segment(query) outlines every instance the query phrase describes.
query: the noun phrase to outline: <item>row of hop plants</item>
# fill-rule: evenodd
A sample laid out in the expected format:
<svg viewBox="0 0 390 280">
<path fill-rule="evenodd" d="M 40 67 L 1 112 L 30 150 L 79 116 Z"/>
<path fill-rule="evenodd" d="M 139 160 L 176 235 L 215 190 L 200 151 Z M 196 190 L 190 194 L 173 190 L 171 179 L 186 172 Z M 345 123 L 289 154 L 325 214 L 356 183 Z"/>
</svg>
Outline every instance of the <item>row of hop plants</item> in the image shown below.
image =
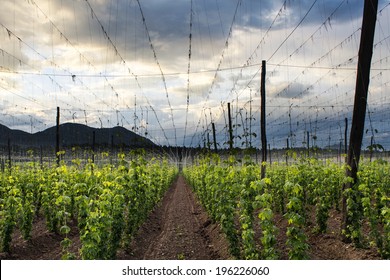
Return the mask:
<svg viewBox="0 0 390 280">
<path fill-rule="evenodd" d="M 327 225 L 331 210 L 340 211 L 343 185 L 350 179 L 345 177 L 345 167 L 330 161 L 324 162 L 309 158 L 302 158 L 292 165 L 276 164 L 267 167 L 267 175 L 265 179 L 260 179 L 260 166 L 255 164 L 248 158 L 238 161 L 232 156 L 223 162 L 217 155 L 208 155 L 198 159 L 198 163 L 184 169 L 184 174 L 213 221 L 219 223 L 230 245 L 230 252 L 235 258 L 244 259 L 279 259 L 282 254 L 277 247 L 277 237 L 280 231 L 275 224 L 275 215 L 277 214 L 287 221 L 286 236 L 286 245 L 289 259 L 309 259 L 308 228 L 319 235 L 328 232 Z M 390 167 L 385 161 L 364 162 L 359 173 L 359 181 L 353 189 L 346 191 L 348 216 L 355 221 L 352 225 L 350 230 L 353 234 L 353 239 L 356 245 L 376 248 L 383 258 L 389 258 L 390 194 Z M 365 221 L 370 227 L 370 234 L 362 236 L 362 226 Z M 311 226 L 311 211 L 315 213 L 315 226 Z M 255 228 L 261 228 L 257 236 Z"/>
<path fill-rule="evenodd" d="M 383 258 L 390 259 L 390 167 L 388 163 L 382 160 L 377 160 L 368 162 L 361 167 L 358 173 L 358 181 L 354 188 L 348 190 L 347 203 L 347 210 L 348 218 L 356 220 L 348 231 L 352 236 L 352 240 L 359 246 L 375 246 Z M 363 236 L 362 229 L 365 222 L 369 228 L 369 236 Z"/>
<path fill-rule="evenodd" d="M 43 216 L 46 222 L 47 229 L 52 232 L 64 236 L 61 243 L 64 259 L 115 259 L 119 247 L 128 245 L 137 230 L 161 198 L 174 179 L 177 174 L 177 168 L 169 165 L 166 159 L 145 161 L 143 153 L 130 155 L 130 160 L 123 154 L 119 154 L 118 165 L 114 166 L 109 164 L 101 167 L 96 166 L 91 162 L 82 167 L 76 159 L 71 166 L 63 164 L 58 167 L 41 167 L 34 163 L 12 167 L 12 170 L 6 170 L 1 174 L 0 183 L 0 248 L 2 252 L 11 253 L 12 235 L 16 228 L 20 230 L 25 240 L 30 240 L 33 227 L 36 219 Z M 72 232 L 71 222 L 77 225 L 80 237 L 81 247 L 78 254 L 71 253 L 70 249 L 72 242 L 69 237 Z"/>
</svg>

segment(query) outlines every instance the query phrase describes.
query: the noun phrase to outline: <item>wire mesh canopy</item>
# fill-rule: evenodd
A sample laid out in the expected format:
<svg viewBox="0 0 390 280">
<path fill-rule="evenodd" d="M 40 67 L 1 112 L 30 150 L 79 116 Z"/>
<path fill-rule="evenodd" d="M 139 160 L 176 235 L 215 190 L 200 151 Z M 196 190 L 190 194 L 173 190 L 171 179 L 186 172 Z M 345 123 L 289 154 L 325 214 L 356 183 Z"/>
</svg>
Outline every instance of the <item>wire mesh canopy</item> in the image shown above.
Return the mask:
<svg viewBox="0 0 390 280">
<path fill-rule="evenodd" d="M 55 125 L 56 108 L 61 107 L 61 122 L 73 122 L 95 127 L 109 127 L 122 126 L 148 138 L 159 145 L 197 147 L 209 139 L 213 123 L 216 130 L 216 141 L 221 148 L 228 148 L 227 102 L 231 104 L 234 141 L 234 147 L 260 147 L 260 72 L 262 59 L 267 61 L 266 96 L 268 142 L 271 148 L 284 147 L 288 138 L 290 147 L 306 147 L 308 140 L 312 146 L 337 147 L 344 142 L 345 119 L 351 119 L 356 77 L 357 61 L 362 19 L 363 1 L 334 0 L 330 1 L 257 1 L 253 0 L 211 1 L 194 0 L 180 1 L 137 0 L 103 1 L 40 0 L 20 1 L 3 0 L 0 12 L 0 80 L 1 108 L 0 123 L 14 129 L 35 133 Z M 390 129 L 389 114 L 389 42 L 390 2 L 379 1 L 375 39 L 363 147 L 376 142 L 388 150 Z"/>
</svg>

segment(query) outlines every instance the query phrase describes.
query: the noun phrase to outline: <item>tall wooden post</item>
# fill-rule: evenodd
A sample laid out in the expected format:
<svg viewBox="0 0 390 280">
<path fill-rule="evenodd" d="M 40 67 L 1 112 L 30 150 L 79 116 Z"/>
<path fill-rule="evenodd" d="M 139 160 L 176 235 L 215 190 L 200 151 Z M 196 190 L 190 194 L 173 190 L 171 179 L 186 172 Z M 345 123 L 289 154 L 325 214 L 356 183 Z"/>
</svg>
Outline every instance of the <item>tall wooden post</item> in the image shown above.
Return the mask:
<svg viewBox="0 0 390 280">
<path fill-rule="evenodd" d="M 341 164 L 342 160 L 342 143 L 340 140 L 339 145 L 338 157 L 339 159 L 339 164 Z"/>
<path fill-rule="evenodd" d="M 9 136 L 8 138 L 7 144 L 8 148 L 8 166 L 10 173 L 11 171 L 12 164 L 11 160 L 12 162 L 11 153 L 11 141 Z"/>
<path fill-rule="evenodd" d="M 287 138 L 286 141 L 286 165 L 288 165 L 288 162 L 289 148 L 290 150 L 289 145 L 289 138 Z"/>
<path fill-rule="evenodd" d="M 95 163 L 95 152 L 96 136 L 96 132 L 94 129 L 92 137 L 92 163 Z"/>
<path fill-rule="evenodd" d="M 217 148 L 216 135 L 215 125 L 216 124 L 212 123 L 213 138 L 214 148 L 215 152 L 217 152 Z"/>
<path fill-rule="evenodd" d="M 372 134 L 370 144 L 370 150 L 369 148 L 370 152 L 370 162 L 372 162 L 374 148 L 373 150 L 374 138 L 374 137 Z"/>
<path fill-rule="evenodd" d="M 206 138 L 207 142 L 207 148 L 210 152 L 210 135 L 208 131 L 207 132 L 207 140 Z"/>
<path fill-rule="evenodd" d="M 351 239 L 348 237 L 349 225 L 353 224 L 347 213 L 347 198 L 344 191 L 347 189 L 353 188 L 357 180 L 357 174 L 362 142 L 364 131 L 364 126 L 367 103 L 367 99 L 370 76 L 371 61 L 372 57 L 374 36 L 377 14 L 378 0 L 365 0 L 364 5 L 363 18 L 360 45 L 359 49 L 357 75 L 355 93 L 354 105 L 348 153 L 347 158 L 347 165 L 350 167 L 346 169 L 346 176 L 352 178 L 351 181 L 343 185 L 342 213 L 343 215 L 341 230 L 346 240 Z"/>
<path fill-rule="evenodd" d="M 43 148 L 41 144 L 40 146 L 40 164 L 41 170 L 43 167 Z"/>
<path fill-rule="evenodd" d="M 271 166 L 272 164 L 272 156 L 271 151 L 270 144 L 268 144 L 268 148 L 269 162 Z"/>
<path fill-rule="evenodd" d="M 231 114 L 230 103 L 227 104 L 228 108 L 228 116 L 229 132 L 229 149 L 232 150 L 233 148 L 233 131 L 232 127 Z"/>
<path fill-rule="evenodd" d="M 261 124 L 261 133 L 262 151 L 262 155 L 261 174 L 261 178 L 265 178 L 266 169 L 267 153 L 267 149 L 266 128 L 266 117 L 265 110 L 266 110 L 265 106 L 266 102 L 265 87 L 266 63 L 265 60 L 262 61 L 261 82 L 261 120 L 260 118 Z"/>
<path fill-rule="evenodd" d="M 57 107 L 56 127 L 56 158 L 57 166 L 61 165 L 60 164 L 60 107 Z"/>
<path fill-rule="evenodd" d="M 348 130 L 348 118 L 345 118 L 345 128 L 344 143 L 344 148 L 345 154 L 346 156 L 348 152 L 347 148 L 348 146 L 347 142 L 348 143 L 347 141 L 348 135 L 347 136 Z"/>
<path fill-rule="evenodd" d="M 114 135 L 111 135 L 111 146 L 110 161 L 111 166 L 113 163 L 112 158 L 113 160 L 114 152 Z"/>
<path fill-rule="evenodd" d="M 308 158 L 310 157 L 310 136 L 309 131 L 306 132 L 307 144 Z"/>
</svg>

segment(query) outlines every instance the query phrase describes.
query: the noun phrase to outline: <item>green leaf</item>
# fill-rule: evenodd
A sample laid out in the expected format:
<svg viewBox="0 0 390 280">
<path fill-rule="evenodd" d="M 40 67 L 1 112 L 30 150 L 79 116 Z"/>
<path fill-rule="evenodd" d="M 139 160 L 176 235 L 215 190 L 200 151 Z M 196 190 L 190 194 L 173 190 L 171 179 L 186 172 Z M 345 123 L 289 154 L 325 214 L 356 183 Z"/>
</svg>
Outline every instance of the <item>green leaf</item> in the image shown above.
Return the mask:
<svg viewBox="0 0 390 280">
<path fill-rule="evenodd" d="M 63 225 L 60 229 L 60 233 L 63 234 L 68 234 L 70 231 L 71 230 L 69 226 L 65 225 Z"/>
</svg>

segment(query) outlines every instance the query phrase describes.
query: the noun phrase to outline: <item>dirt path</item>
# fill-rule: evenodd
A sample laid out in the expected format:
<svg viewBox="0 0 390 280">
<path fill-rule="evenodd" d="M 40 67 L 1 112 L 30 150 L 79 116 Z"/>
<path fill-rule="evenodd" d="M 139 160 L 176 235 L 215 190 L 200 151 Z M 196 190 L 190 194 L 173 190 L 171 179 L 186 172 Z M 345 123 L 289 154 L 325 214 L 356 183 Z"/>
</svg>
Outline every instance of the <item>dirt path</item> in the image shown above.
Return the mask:
<svg viewBox="0 0 390 280">
<path fill-rule="evenodd" d="M 129 251 L 131 255 L 123 254 L 119 254 L 119 258 L 146 259 L 225 259 L 229 258 L 227 244 L 217 226 L 211 223 L 207 216 L 204 209 L 198 204 L 194 195 L 182 176 L 179 176 L 177 180 L 168 191 L 162 201 L 159 207 L 154 210 L 139 231 L 133 242 Z"/>
</svg>

